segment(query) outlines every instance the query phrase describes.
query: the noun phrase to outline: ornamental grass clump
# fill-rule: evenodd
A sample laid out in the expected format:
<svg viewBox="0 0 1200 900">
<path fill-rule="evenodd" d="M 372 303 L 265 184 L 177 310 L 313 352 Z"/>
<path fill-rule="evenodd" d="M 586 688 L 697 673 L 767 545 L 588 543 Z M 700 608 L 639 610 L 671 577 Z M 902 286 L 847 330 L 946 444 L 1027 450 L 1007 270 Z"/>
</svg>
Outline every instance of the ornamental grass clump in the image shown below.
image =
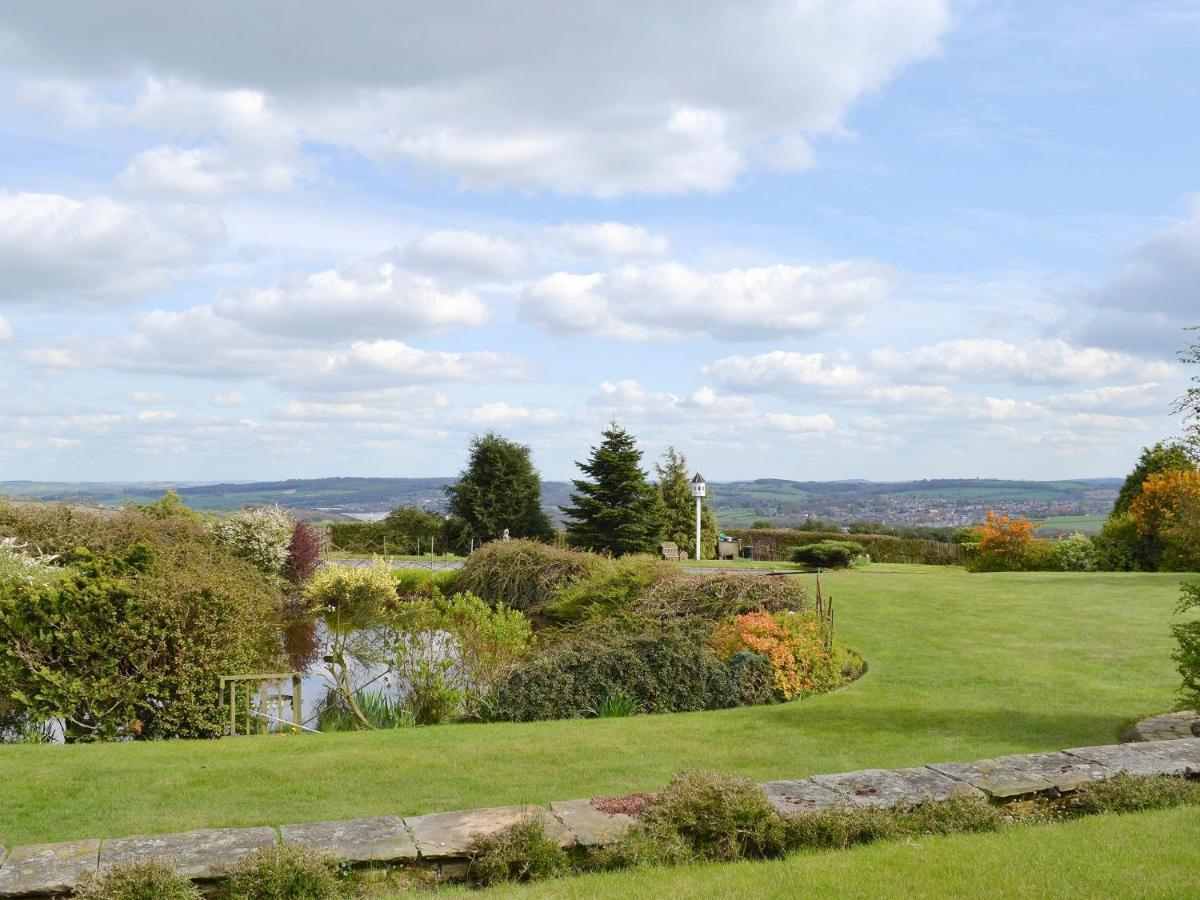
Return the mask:
<svg viewBox="0 0 1200 900">
<path fill-rule="evenodd" d="M 77 900 L 200 900 L 202 895 L 191 881 L 177 874 L 171 864 L 164 860 L 152 860 L 115 866 L 102 874 L 91 872 L 86 873 L 81 881 L 75 888 L 72 895 Z"/>
<path fill-rule="evenodd" d="M 473 593 L 491 605 L 503 604 L 529 614 L 536 613 L 554 600 L 555 593 L 574 581 L 589 577 L 602 566 L 601 558 L 591 553 L 557 548 L 530 540 L 494 541 L 475 550 L 455 577 L 456 590 Z"/>
<path fill-rule="evenodd" d="M 677 774 L 643 811 L 640 826 L 652 835 L 676 837 L 698 859 L 717 861 L 770 858 L 782 855 L 786 848 L 784 821 L 769 803 L 762 788 L 750 780 L 735 775 L 694 771 Z"/>
<path fill-rule="evenodd" d="M 691 616 L 720 621 L 736 615 L 761 612 L 770 613 L 790 611 L 800 612 L 809 608 L 808 595 L 804 586 L 795 578 L 766 577 L 741 573 L 712 573 L 703 575 L 678 574 L 658 582 L 646 593 L 642 605 L 649 611 L 656 610 L 682 617 Z"/>
<path fill-rule="evenodd" d="M 344 868 L 335 857 L 310 852 L 291 844 L 284 843 L 273 847 L 261 849 L 241 859 L 230 874 L 225 896 L 229 900 L 330 900 L 351 896 L 352 886 L 346 878 Z"/>
<path fill-rule="evenodd" d="M 534 817 L 528 817 L 497 833 L 476 838 L 470 847 L 467 880 L 476 887 L 487 887 L 507 881 L 528 882 L 557 877 L 568 873 L 571 867 L 569 858 L 564 850 L 546 834 L 542 822 Z"/>
</svg>

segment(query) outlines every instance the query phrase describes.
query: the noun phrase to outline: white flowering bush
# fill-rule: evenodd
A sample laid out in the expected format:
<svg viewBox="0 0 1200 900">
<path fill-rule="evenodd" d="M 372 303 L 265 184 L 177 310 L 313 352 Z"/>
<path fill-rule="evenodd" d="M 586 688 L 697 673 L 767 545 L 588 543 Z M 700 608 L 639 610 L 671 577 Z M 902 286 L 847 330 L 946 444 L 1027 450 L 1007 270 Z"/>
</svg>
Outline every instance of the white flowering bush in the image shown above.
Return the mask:
<svg viewBox="0 0 1200 900">
<path fill-rule="evenodd" d="M 54 565 L 57 556 L 33 553 L 27 545 L 12 537 L 0 538 L 0 585 L 8 585 L 18 582 L 31 586 L 48 580 L 62 570 Z"/>
<path fill-rule="evenodd" d="M 215 520 L 209 527 L 218 541 L 238 556 L 249 561 L 264 573 L 278 577 L 287 561 L 294 524 L 290 517 L 277 505 L 242 510 L 224 518 Z"/>
<path fill-rule="evenodd" d="M 1081 533 L 1076 533 L 1053 543 L 1054 556 L 1059 568 L 1065 571 L 1096 571 L 1099 567 L 1099 561 L 1096 547 L 1092 538 Z"/>
</svg>

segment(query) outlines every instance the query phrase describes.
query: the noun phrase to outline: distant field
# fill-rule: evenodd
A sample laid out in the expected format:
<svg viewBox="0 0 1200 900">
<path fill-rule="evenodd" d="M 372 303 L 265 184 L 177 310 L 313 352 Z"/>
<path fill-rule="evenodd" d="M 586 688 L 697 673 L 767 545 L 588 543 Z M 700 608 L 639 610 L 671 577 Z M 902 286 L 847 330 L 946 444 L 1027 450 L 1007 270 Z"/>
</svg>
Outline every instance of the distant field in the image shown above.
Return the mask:
<svg viewBox="0 0 1200 900">
<path fill-rule="evenodd" d="M 1065 516 L 1051 517 L 1043 520 L 1036 532 L 1041 536 L 1052 536 L 1064 533 L 1070 533 L 1099 534 L 1108 516 L 1102 515 L 1080 515 L 1078 516 Z"/>
<path fill-rule="evenodd" d="M 709 482 L 709 498 L 723 527 L 746 527 L 760 519 L 783 525 L 812 517 L 843 524 L 859 521 L 875 521 L 890 525 L 957 525 L 981 521 L 989 509 L 1038 520 L 1051 516 L 1104 513 L 1111 507 L 1119 479 L 1086 479 L 1062 481 L 1017 481 L 990 479 L 940 479 L 900 482 L 842 481 L 792 481 L 780 479 Z M 17 499 L 62 501 L 82 505 L 116 506 L 153 501 L 172 486 L 190 507 L 213 512 L 236 510 L 251 505 L 278 504 L 309 521 L 345 521 L 379 516 L 398 506 L 415 506 L 437 512 L 445 511 L 446 491 L 453 478 L 366 478 L 346 477 L 253 482 L 205 483 L 0 481 L 0 494 Z M 560 507 L 568 504 L 572 485 L 564 481 L 544 481 L 542 503 L 552 520 L 562 521 Z"/>
</svg>

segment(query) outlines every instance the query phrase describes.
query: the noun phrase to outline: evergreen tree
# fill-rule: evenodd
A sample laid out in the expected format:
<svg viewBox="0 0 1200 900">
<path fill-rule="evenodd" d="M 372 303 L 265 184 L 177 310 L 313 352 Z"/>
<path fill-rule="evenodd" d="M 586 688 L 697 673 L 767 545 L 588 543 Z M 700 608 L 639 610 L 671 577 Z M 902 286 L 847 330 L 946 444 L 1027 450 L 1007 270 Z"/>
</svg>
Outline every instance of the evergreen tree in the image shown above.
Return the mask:
<svg viewBox="0 0 1200 900">
<path fill-rule="evenodd" d="M 1160 442 L 1151 447 L 1144 448 L 1135 468 L 1126 478 L 1120 490 L 1111 515 L 1117 517 L 1128 512 L 1133 503 L 1142 492 L 1144 482 L 1150 475 L 1173 470 L 1195 471 L 1196 466 L 1187 448 L 1177 443 L 1164 444 Z"/>
<path fill-rule="evenodd" d="M 631 553 L 654 552 L 662 530 L 657 491 L 649 483 L 641 466 L 642 453 L 637 449 L 634 437 L 613 421 L 603 433 L 603 440 L 599 446 L 591 448 L 591 454 L 587 462 L 577 462 L 577 466 L 589 479 L 574 479 L 575 492 L 571 494 L 572 505 L 561 509 L 568 518 L 567 535 L 572 545 L 618 556 Z"/>
<path fill-rule="evenodd" d="M 669 446 L 663 458 L 663 464 L 656 464 L 657 486 L 663 524 L 663 541 L 673 541 L 689 558 L 694 556 L 695 546 L 695 500 L 692 494 L 686 458 Z M 707 559 L 715 558 L 718 528 L 716 519 L 708 499 L 704 497 L 701 508 L 701 557 Z"/>
<path fill-rule="evenodd" d="M 541 480 L 531 461 L 529 448 L 490 432 L 471 441 L 469 463 L 457 482 L 447 488 L 451 517 L 447 530 L 459 552 L 464 551 L 473 539 L 476 545 L 500 538 L 507 528 L 511 537 L 547 541 L 553 539 L 554 529 L 541 504 Z"/>
</svg>

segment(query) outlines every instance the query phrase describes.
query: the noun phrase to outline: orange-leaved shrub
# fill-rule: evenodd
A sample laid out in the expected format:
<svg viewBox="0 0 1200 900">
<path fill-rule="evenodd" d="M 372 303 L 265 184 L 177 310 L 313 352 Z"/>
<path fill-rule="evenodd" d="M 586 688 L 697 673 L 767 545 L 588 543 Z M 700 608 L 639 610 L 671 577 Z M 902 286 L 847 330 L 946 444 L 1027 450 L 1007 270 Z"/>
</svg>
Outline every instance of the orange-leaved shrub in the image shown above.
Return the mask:
<svg viewBox="0 0 1200 900">
<path fill-rule="evenodd" d="M 829 690 L 841 681 L 841 673 L 833 655 L 832 643 L 827 625 L 815 613 L 775 612 L 752 612 L 735 616 L 731 620 L 716 627 L 710 639 L 710 646 L 718 658 L 728 662 L 736 653 L 747 651 L 766 657 L 770 662 L 775 690 L 787 701 L 806 694 Z"/>
</svg>

